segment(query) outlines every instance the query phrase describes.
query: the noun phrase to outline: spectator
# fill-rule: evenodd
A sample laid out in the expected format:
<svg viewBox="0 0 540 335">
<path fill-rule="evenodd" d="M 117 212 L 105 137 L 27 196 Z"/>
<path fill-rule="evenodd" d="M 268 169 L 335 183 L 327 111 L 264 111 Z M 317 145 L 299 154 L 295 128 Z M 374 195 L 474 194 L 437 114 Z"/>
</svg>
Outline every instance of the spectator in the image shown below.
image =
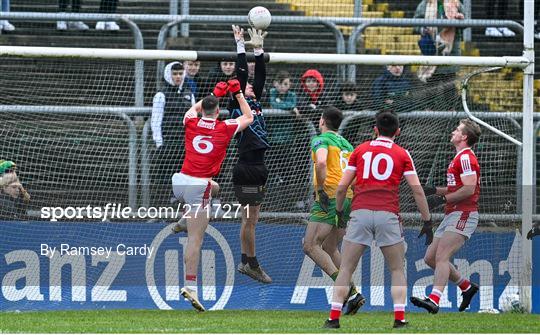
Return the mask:
<svg viewBox="0 0 540 335">
<path fill-rule="evenodd" d="M 20 219 L 25 217 L 26 205 L 31 198 L 20 182 L 16 173 L 16 165 L 11 161 L 0 160 L 0 219 Z"/>
<path fill-rule="evenodd" d="M 508 0 L 493 0 L 491 1 L 485 1 L 485 8 L 486 14 L 488 19 L 497 20 L 507 20 Z M 487 27 L 485 31 L 485 36 L 498 37 L 511 37 L 515 36 L 515 33 L 506 27 Z M 496 9 L 496 15 L 495 12 L 495 7 Z"/>
<path fill-rule="evenodd" d="M 235 77 L 235 61 L 222 61 L 217 63 L 216 67 L 213 68 L 209 71 L 205 87 L 200 87 L 201 92 L 203 97 L 209 95 L 217 83 L 221 81 L 225 81 L 226 82 L 234 77 Z"/>
<path fill-rule="evenodd" d="M 201 63 L 200 61 L 185 61 L 185 73 L 186 71 L 185 80 L 186 84 L 188 85 L 195 98 L 196 101 L 203 98 L 201 95 L 199 98 L 199 90 L 200 78 L 199 74 Z"/>
<path fill-rule="evenodd" d="M 297 99 L 297 107 L 300 115 L 306 116 L 309 120 L 313 122 L 315 129 L 318 129 L 318 121 L 320 118 L 320 113 L 317 108 L 325 104 L 323 96 L 324 88 L 324 78 L 320 72 L 314 69 L 309 69 L 301 76 L 301 89 Z"/>
<path fill-rule="evenodd" d="M 111 14 L 116 13 L 117 6 L 118 4 L 118 0 L 101 0 L 100 5 L 99 13 L 107 14 Z M 111 21 L 103 22 L 105 21 L 100 21 L 96 23 L 95 30 L 101 30 L 118 31 L 120 28 L 115 21 Z"/>
<path fill-rule="evenodd" d="M 57 30 L 63 30 L 71 29 L 80 30 L 84 31 L 90 29 L 84 22 L 80 21 L 67 22 L 65 21 L 57 21 Z M 81 4 L 82 0 L 71 0 L 71 13 L 79 13 L 81 8 Z M 59 12 L 66 12 L 70 0 L 59 0 Z"/>
<path fill-rule="evenodd" d="M 11 32 L 15 30 L 15 26 L 11 24 L 8 20 L 0 20 L 0 31 L 9 32 Z M 0 12 L 10 12 L 10 0 L 2 0 L 0 4 Z"/>
<path fill-rule="evenodd" d="M 291 111 L 296 108 L 297 102 L 297 98 L 295 93 L 291 89 L 290 91 L 291 83 L 290 74 L 286 71 L 281 71 L 277 73 L 277 74 L 273 82 L 273 87 L 270 91 L 270 104 L 271 108 L 276 109 L 288 110 Z"/>
<path fill-rule="evenodd" d="M 336 107 L 342 111 L 358 111 L 362 109 L 361 103 L 358 98 L 358 88 L 355 83 L 351 82 L 343 82 L 340 88 L 340 95 L 334 105 Z"/>
<path fill-rule="evenodd" d="M 152 109 L 151 122 L 152 136 L 156 149 L 152 158 L 152 170 L 151 174 L 153 181 L 152 197 L 158 204 L 165 204 L 171 194 L 171 184 L 170 179 L 173 174 L 178 171 L 183 153 L 179 148 L 184 148 L 182 142 L 184 138 L 182 121 L 185 113 L 195 102 L 194 96 L 187 85 L 184 85 L 184 66 L 180 61 L 168 63 L 164 70 L 165 87 L 154 96 Z"/>
<path fill-rule="evenodd" d="M 430 97 L 428 104 L 428 109 L 441 110 L 454 110 L 457 102 L 457 91 L 455 85 L 456 73 L 459 69 L 455 66 L 420 66 L 417 74 L 419 80 L 425 83 L 426 91 L 426 95 Z M 461 52 L 460 45 L 462 37 L 462 28 L 446 27 L 440 30 L 436 27 L 424 27 L 422 28 L 414 28 L 416 32 L 422 35 L 419 45 L 423 55 L 461 56 Z M 452 19 L 459 20 L 464 19 L 462 4 L 457 0 L 447 0 L 443 2 L 435 0 L 422 0 L 417 7 L 414 18 L 437 19 Z"/>
<path fill-rule="evenodd" d="M 383 74 L 375 79 L 372 86 L 372 96 L 373 108 L 376 110 L 392 110 L 396 112 L 401 112 L 408 107 L 408 100 L 411 84 L 404 74 L 404 66 L 400 65 L 388 65 L 385 69 Z"/>
</svg>

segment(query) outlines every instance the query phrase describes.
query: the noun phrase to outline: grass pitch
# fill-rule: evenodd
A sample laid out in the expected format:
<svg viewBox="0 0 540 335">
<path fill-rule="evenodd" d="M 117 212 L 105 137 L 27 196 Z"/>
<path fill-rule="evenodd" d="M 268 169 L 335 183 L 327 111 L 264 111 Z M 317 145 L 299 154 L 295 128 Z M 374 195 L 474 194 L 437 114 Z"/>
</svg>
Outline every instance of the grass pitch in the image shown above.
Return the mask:
<svg viewBox="0 0 540 335">
<path fill-rule="evenodd" d="M 328 330 L 320 328 L 328 314 L 324 312 L 256 311 L 220 311 L 200 313 L 189 311 L 106 310 L 108 311 L 64 311 L 42 312 L 0 312 L 0 333 L 153 333 L 337 333 L 383 333 L 394 332 L 405 333 L 409 332 L 424 333 L 540 333 L 540 315 L 508 313 L 504 314 L 452 313 L 441 313 L 434 315 L 415 313 L 405 314 L 410 323 L 407 329 L 392 330 L 393 314 L 386 312 L 362 313 L 349 317 L 342 317 L 340 330 Z"/>
</svg>

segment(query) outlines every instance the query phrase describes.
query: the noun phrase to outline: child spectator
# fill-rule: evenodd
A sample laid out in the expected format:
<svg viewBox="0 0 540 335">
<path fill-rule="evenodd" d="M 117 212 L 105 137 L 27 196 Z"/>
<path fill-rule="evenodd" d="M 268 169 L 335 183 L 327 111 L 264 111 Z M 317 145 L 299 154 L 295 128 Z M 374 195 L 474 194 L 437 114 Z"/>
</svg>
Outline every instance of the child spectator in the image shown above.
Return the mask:
<svg viewBox="0 0 540 335">
<path fill-rule="evenodd" d="M 408 105 L 408 99 L 410 88 L 410 81 L 403 74 L 405 68 L 401 65 L 388 65 L 382 75 L 375 79 L 372 86 L 372 94 L 373 108 L 376 110 L 385 110 L 389 109 L 398 112 L 404 112 Z"/>
<path fill-rule="evenodd" d="M 315 129 L 318 129 L 318 124 L 320 117 L 320 113 L 318 108 L 324 104 L 323 94 L 324 90 L 324 78 L 320 72 L 314 69 L 309 69 L 301 76 L 301 90 L 298 95 L 297 106 L 300 115 L 304 115 L 308 119 L 313 122 Z"/>
<path fill-rule="evenodd" d="M 338 99 L 333 105 L 342 111 L 360 111 L 362 108 L 361 104 L 358 98 L 358 89 L 355 83 L 351 82 L 345 82 L 341 84 L 340 92 L 341 94 Z"/>
<path fill-rule="evenodd" d="M 217 65 L 209 71 L 207 78 L 205 82 L 205 87 L 199 87 L 200 92 L 202 93 L 202 98 L 210 94 L 217 83 L 222 81 L 226 82 L 236 76 L 235 69 L 235 62 L 229 61 L 222 61 L 217 63 Z"/>
<path fill-rule="evenodd" d="M 291 83 L 290 74 L 286 71 L 281 71 L 277 73 L 277 74 L 273 82 L 273 87 L 270 91 L 270 105 L 272 109 L 292 110 L 296 108 L 297 102 L 297 98 L 295 93 L 291 89 L 290 91 Z"/>
<path fill-rule="evenodd" d="M 195 97 L 195 101 L 199 100 L 202 96 L 199 97 L 199 90 L 200 78 L 199 73 L 201 65 L 201 61 L 185 61 L 185 81 L 188 86 Z"/>
</svg>

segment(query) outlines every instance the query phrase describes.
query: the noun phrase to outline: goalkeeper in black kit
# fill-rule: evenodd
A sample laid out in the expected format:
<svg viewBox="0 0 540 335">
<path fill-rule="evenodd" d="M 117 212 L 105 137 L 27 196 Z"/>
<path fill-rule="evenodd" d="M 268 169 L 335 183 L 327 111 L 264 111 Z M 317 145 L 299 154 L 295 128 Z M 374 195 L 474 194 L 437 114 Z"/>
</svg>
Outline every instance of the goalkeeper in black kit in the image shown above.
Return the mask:
<svg viewBox="0 0 540 335">
<path fill-rule="evenodd" d="M 233 169 L 232 180 L 236 197 L 242 206 L 242 220 L 240 232 L 241 250 L 241 262 L 238 266 L 239 272 L 263 283 L 271 283 L 272 279 L 260 266 L 256 257 L 255 242 L 255 226 L 258 220 L 260 208 L 264 198 L 268 173 L 265 163 L 265 152 L 269 148 L 268 135 L 260 101 L 262 96 L 266 77 L 266 67 L 264 59 L 263 42 L 267 33 L 260 30 L 248 29 L 251 40 L 244 42 L 244 30 L 238 26 L 232 26 L 237 49 L 236 74 L 254 117 L 253 123 L 247 128 L 236 135 L 239 158 Z M 253 47 L 255 56 L 255 68 L 254 83 L 248 83 L 248 67 L 245 48 L 247 45 Z M 230 99 L 228 107 L 231 118 L 235 118 L 241 114 L 237 100 Z"/>
</svg>

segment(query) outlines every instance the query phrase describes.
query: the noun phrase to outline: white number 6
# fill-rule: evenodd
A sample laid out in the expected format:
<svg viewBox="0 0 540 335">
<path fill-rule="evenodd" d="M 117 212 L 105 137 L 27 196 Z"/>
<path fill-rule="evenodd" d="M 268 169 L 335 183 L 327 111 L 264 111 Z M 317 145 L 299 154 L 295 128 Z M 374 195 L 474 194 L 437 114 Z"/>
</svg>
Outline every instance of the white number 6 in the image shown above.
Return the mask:
<svg viewBox="0 0 540 335">
<path fill-rule="evenodd" d="M 192 144 L 193 142 L 194 149 L 198 152 L 202 154 L 206 154 L 212 151 L 213 149 L 213 144 L 209 141 L 204 139 L 209 139 L 213 137 L 211 136 L 207 136 L 199 135 L 194 138 Z"/>
</svg>

